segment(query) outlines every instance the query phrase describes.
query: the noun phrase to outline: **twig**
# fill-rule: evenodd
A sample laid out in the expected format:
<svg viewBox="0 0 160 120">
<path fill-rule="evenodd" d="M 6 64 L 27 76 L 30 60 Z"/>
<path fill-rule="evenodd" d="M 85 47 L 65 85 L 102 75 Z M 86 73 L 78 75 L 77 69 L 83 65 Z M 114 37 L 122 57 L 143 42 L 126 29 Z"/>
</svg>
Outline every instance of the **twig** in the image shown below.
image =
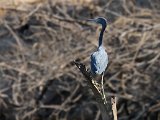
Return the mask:
<svg viewBox="0 0 160 120">
<path fill-rule="evenodd" d="M 116 101 L 116 97 L 112 97 L 111 99 L 112 103 L 112 108 L 114 120 L 117 120 L 117 114 Z"/>
</svg>

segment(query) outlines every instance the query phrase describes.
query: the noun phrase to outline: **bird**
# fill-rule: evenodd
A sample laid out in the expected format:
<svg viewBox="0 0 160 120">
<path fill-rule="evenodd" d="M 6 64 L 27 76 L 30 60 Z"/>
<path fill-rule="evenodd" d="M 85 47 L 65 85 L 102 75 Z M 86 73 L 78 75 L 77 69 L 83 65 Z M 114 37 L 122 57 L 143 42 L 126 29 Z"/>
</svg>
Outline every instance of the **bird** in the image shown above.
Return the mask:
<svg viewBox="0 0 160 120">
<path fill-rule="evenodd" d="M 90 57 L 91 61 L 90 60 L 91 69 L 91 73 L 94 75 L 99 75 L 104 74 L 105 71 L 107 67 L 108 63 L 108 55 L 106 51 L 104 46 L 103 45 L 103 35 L 105 30 L 107 26 L 107 21 L 106 19 L 102 17 L 99 17 L 95 19 L 90 19 L 88 20 L 99 24 L 102 26 L 102 27 L 99 37 L 98 47 L 96 52 L 92 53 Z"/>
<path fill-rule="evenodd" d="M 104 78 L 103 80 L 105 70 L 106 70 L 108 63 L 108 55 L 106 51 L 104 46 L 103 45 L 103 35 L 105 30 L 107 26 L 107 21 L 106 19 L 102 17 L 99 17 L 94 19 L 90 19 L 88 20 L 99 24 L 103 27 L 102 28 L 99 36 L 98 46 L 97 51 L 91 54 L 90 59 L 92 60 L 90 61 L 91 67 L 91 72 L 93 76 L 97 76 L 97 75 L 99 76 L 100 74 L 101 78 L 101 91 L 102 97 L 104 100 L 104 104 L 106 104 L 107 103 L 105 94 L 104 89 L 104 84 L 103 86 Z"/>
</svg>

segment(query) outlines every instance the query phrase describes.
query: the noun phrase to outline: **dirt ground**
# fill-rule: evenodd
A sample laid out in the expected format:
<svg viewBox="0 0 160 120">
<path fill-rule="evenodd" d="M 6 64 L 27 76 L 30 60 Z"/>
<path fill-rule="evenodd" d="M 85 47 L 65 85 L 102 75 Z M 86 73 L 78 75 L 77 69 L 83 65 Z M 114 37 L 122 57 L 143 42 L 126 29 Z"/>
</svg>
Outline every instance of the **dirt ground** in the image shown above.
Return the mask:
<svg viewBox="0 0 160 120">
<path fill-rule="evenodd" d="M 64 0 L 37 0 L 39 1 L 31 0 L 26 1 L 18 0 L 11 0 L 7 2 L 4 0 L 0 0 L 0 85 L 0 120 L 101 120 L 101 114 L 96 99 L 93 95 L 92 91 L 88 87 L 84 77 L 73 63 L 74 59 L 83 62 L 89 68 L 90 54 L 96 50 L 100 28 L 94 24 L 85 21 L 89 18 L 95 18 L 98 16 L 104 16 L 108 21 L 108 26 L 105 32 L 104 39 L 104 45 L 109 56 L 109 66 L 105 74 L 105 87 L 110 89 L 105 91 L 108 96 L 117 96 L 118 120 L 160 120 L 160 32 L 160 0 L 120 0 L 122 1 L 114 0 Z"/>
</svg>

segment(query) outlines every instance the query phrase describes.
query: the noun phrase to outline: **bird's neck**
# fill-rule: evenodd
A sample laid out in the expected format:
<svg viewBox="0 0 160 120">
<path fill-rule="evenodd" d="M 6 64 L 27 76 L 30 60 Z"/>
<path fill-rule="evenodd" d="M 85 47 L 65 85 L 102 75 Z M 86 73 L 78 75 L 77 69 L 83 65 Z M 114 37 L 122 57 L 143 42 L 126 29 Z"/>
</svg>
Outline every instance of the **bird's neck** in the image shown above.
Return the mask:
<svg viewBox="0 0 160 120">
<path fill-rule="evenodd" d="M 99 47 L 102 46 L 103 35 L 105 30 L 106 26 L 103 26 L 99 36 Z"/>
</svg>

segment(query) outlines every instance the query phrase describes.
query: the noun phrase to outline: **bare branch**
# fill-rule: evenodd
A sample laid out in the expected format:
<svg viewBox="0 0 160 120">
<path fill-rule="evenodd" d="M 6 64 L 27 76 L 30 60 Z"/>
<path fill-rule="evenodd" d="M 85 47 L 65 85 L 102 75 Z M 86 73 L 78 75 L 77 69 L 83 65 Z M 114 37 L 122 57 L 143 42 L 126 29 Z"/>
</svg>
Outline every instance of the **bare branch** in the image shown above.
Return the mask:
<svg viewBox="0 0 160 120">
<path fill-rule="evenodd" d="M 90 76 L 90 72 L 88 72 L 84 64 L 83 64 L 79 62 L 74 61 L 75 64 L 79 69 L 86 79 L 90 88 L 91 88 L 93 92 L 95 97 L 96 97 L 96 99 L 99 104 L 100 110 L 101 110 L 102 118 L 104 120 L 111 120 L 111 118 L 110 114 L 109 114 L 111 110 L 110 107 L 110 102 L 107 102 L 107 104 L 105 104 L 105 99 L 103 99 L 103 96 L 99 90 L 96 84 L 94 84 L 94 81 L 91 75 Z"/>
</svg>

